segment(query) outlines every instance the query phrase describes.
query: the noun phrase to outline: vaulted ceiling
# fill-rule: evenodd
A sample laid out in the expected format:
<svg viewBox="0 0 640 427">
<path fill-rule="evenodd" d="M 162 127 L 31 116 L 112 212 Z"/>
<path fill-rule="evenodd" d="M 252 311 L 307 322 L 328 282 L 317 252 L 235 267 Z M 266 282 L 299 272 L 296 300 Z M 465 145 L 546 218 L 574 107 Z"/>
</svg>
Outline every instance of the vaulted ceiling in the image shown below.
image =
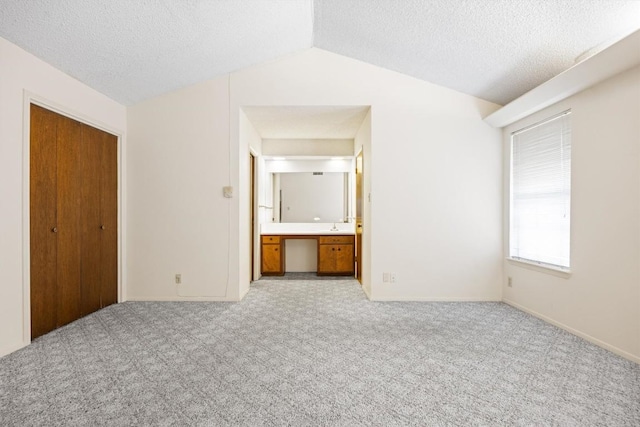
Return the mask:
<svg viewBox="0 0 640 427">
<path fill-rule="evenodd" d="M 206 0 L 0 0 L 0 35 L 61 70 L 125 105 L 129 105 L 166 92 L 312 47 L 319 48 L 393 70 L 500 104 L 505 104 L 573 65 L 577 58 L 587 56 L 602 47 L 640 28 L 640 1 L 589 0 Z"/>
</svg>

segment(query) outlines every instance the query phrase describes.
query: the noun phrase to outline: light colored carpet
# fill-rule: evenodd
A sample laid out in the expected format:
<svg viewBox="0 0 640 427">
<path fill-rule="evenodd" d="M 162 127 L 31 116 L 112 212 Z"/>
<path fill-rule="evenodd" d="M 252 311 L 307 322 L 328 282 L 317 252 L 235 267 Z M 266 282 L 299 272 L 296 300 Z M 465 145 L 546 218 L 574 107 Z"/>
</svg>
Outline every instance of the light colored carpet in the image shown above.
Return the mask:
<svg viewBox="0 0 640 427">
<path fill-rule="evenodd" d="M 159 426 L 168 425 L 237 426 L 400 426 L 491 425 L 562 426 L 640 426 L 640 366 L 501 303 L 377 303 L 367 301 L 356 281 L 334 280 L 315 281 L 263 280 L 254 283 L 247 297 L 240 303 L 193 303 L 133 302 L 114 305 L 36 340 L 31 346 L 0 359 L 0 426 Z"/>
</svg>

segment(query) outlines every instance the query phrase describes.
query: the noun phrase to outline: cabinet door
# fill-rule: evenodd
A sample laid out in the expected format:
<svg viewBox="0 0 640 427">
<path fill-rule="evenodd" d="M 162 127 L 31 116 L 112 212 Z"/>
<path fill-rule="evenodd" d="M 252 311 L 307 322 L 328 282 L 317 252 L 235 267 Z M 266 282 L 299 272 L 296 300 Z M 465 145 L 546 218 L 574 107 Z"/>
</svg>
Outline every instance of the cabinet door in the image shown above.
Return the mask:
<svg viewBox="0 0 640 427">
<path fill-rule="evenodd" d="M 335 244 L 331 245 L 325 244 L 320 244 L 318 251 L 318 274 L 354 274 L 354 248 L 353 244 Z"/>
<path fill-rule="evenodd" d="M 324 274 L 331 273 L 335 272 L 336 260 L 336 249 L 334 245 L 320 244 L 318 247 L 318 274 Z"/>
<path fill-rule="evenodd" d="M 31 105 L 30 126 L 30 293 L 31 315 L 31 338 L 33 339 L 55 329 L 57 325 L 57 231 L 56 216 L 57 194 L 57 156 L 56 149 L 57 119 L 54 113 L 35 105 Z"/>
<path fill-rule="evenodd" d="M 262 244 L 262 274 L 283 274 L 283 261 L 281 248 L 281 244 Z"/>
<path fill-rule="evenodd" d="M 346 245 L 335 245 L 334 248 L 336 249 L 335 268 L 336 273 L 354 273 L 354 246 L 348 244 Z"/>
</svg>

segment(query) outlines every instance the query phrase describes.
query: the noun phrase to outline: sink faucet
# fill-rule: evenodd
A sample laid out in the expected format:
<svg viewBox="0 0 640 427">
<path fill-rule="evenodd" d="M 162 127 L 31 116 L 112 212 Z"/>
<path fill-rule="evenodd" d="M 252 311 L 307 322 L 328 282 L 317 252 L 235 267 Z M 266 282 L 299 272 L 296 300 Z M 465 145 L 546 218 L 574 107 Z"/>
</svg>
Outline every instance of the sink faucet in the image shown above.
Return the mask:
<svg viewBox="0 0 640 427">
<path fill-rule="evenodd" d="M 335 221 L 333 224 L 333 228 L 330 229 L 330 231 L 339 231 L 339 229 L 337 227 Z"/>
</svg>

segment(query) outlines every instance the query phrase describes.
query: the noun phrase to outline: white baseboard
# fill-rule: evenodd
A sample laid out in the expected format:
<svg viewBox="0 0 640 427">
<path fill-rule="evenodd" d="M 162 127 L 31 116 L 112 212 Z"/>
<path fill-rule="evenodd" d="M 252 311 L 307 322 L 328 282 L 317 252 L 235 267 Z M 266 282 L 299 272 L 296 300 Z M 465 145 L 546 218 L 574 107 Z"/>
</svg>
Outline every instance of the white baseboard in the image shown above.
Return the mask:
<svg viewBox="0 0 640 427">
<path fill-rule="evenodd" d="M 480 302 L 501 302 L 501 299 L 489 298 L 463 297 L 440 297 L 418 296 L 384 296 L 380 297 L 376 296 L 375 298 L 369 298 L 373 301 L 387 301 L 410 302 Z"/>
<path fill-rule="evenodd" d="M 141 296 L 136 296 L 132 297 L 128 297 L 125 301 L 140 302 L 187 302 L 191 301 L 214 302 L 236 302 L 239 300 L 226 297 L 187 297 L 181 296 L 167 297 L 147 296 L 149 297 Z"/>
<path fill-rule="evenodd" d="M 632 354 L 598 339 L 555 320 L 549 317 L 507 299 L 503 299 L 503 302 L 517 309 L 532 315 L 536 317 L 588 341 L 594 344 L 633 362 L 640 364 L 640 357 Z"/>
<path fill-rule="evenodd" d="M 29 345 L 31 343 L 19 342 L 21 343 L 11 344 L 13 345 L 4 346 L 0 348 L 0 357 L 2 357 L 14 352 Z"/>
<path fill-rule="evenodd" d="M 370 290 L 366 287 L 365 286 L 361 286 L 362 289 L 365 294 L 369 300 L 372 300 L 371 294 Z"/>
</svg>

